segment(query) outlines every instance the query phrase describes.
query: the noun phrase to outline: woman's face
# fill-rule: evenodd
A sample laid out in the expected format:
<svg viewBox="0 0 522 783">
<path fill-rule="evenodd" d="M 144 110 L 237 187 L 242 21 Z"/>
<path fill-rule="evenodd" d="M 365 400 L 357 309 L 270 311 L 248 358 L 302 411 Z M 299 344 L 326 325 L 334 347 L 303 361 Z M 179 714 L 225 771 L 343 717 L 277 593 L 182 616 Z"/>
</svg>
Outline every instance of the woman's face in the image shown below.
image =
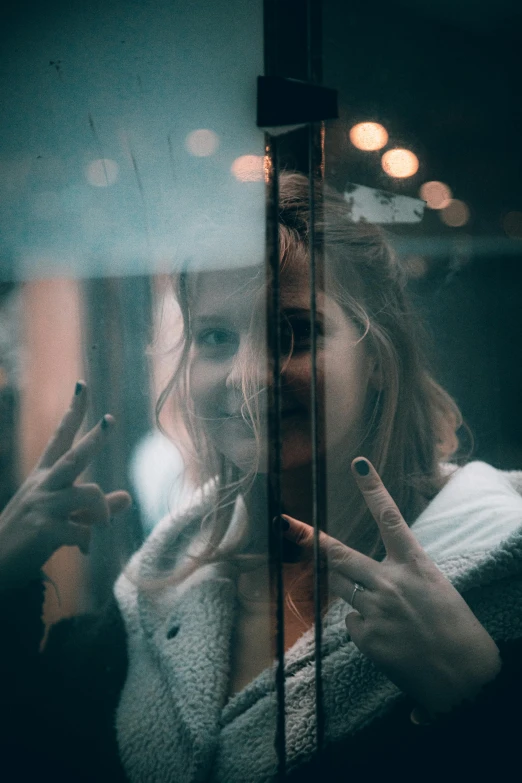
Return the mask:
<svg viewBox="0 0 522 783">
<path fill-rule="evenodd" d="M 268 387 L 272 381 L 268 366 L 266 348 L 266 295 L 252 269 L 200 272 L 195 282 L 192 315 L 193 342 L 190 363 L 190 388 L 195 413 L 217 450 L 245 472 L 257 465 L 258 471 L 265 472 L 268 460 Z M 373 363 L 355 326 L 335 300 L 319 291 L 316 298 L 317 378 L 319 409 L 327 412 L 319 415 L 319 451 L 332 459 L 354 457 L 363 435 L 363 414 Z M 282 469 L 289 470 L 310 464 L 312 457 L 311 421 L 311 371 L 310 292 L 306 262 L 293 262 L 281 273 L 280 286 L 281 323 L 283 348 L 293 346 L 291 354 L 282 360 L 281 386 L 282 398 Z M 241 414 L 245 410 L 241 379 L 246 366 L 258 401 L 260 438 L 257 443 L 252 426 Z"/>
</svg>

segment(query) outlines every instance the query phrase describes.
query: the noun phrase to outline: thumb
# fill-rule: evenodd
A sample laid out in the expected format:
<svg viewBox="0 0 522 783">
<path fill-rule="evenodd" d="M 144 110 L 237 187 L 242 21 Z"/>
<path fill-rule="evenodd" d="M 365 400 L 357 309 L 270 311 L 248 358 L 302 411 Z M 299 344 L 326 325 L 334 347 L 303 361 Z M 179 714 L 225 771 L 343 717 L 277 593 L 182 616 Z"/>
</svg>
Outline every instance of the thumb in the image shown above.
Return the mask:
<svg viewBox="0 0 522 783">
<path fill-rule="evenodd" d="M 132 499 L 129 493 L 123 490 L 119 490 L 107 494 L 105 497 L 108 505 L 110 514 L 111 516 L 122 512 L 128 509 L 132 504 Z"/>
</svg>

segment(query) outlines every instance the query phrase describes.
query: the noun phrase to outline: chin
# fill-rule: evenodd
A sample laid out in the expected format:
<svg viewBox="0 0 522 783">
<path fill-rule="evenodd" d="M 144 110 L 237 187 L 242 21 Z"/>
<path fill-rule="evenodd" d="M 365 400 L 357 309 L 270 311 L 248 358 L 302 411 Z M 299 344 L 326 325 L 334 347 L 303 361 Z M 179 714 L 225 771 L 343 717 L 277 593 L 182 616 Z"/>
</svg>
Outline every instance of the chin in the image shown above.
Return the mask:
<svg viewBox="0 0 522 783">
<path fill-rule="evenodd" d="M 268 473 L 268 457 L 267 448 L 260 447 L 253 437 L 252 439 L 247 439 L 241 443 L 236 443 L 228 447 L 222 444 L 218 445 L 218 448 L 224 456 L 234 464 L 243 474 L 256 473 Z"/>
<path fill-rule="evenodd" d="M 217 449 L 244 474 L 254 473 L 268 474 L 270 465 L 270 455 L 268 431 L 268 425 L 262 426 L 260 438 L 256 440 L 252 432 L 241 423 L 233 422 L 215 433 L 214 443 Z M 312 463 L 312 448 L 309 419 L 293 416 L 286 419 L 283 417 L 281 435 L 283 444 L 281 458 L 281 471 L 288 471 L 302 468 Z M 324 438 L 320 438 L 319 453 L 324 453 Z"/>
<path fill-rule="evenodd" d="M 256 443 L 255 439 L 250 439 L 227 448 L 220 444 L 219 449 L 229 460 L 235 464 L 242 473 L 268 474 L 270 467 L 270 456 L 267 441 L 263 438 L 260 443 Z M 281 458 L 281 468 L 282 472 L 301 468 L 312 463 L 312 454 L 309 439 L 304 442 L 299 439 L 292 439 L 284 441 Z"/>
</svg>

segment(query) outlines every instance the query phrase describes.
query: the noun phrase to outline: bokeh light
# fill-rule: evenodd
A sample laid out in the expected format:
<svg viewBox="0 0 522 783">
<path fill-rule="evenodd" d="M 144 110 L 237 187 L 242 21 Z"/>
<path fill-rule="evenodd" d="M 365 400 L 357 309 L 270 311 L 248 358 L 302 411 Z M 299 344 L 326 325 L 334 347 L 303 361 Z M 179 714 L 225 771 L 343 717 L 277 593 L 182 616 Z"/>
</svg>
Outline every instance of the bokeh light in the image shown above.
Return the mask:
<svg viewBox="0 0 522 783">
<path fill-rule="evenodd" d="M 219 137 L 214 131 L 207 129 L 198 129 L 188 134 L 185 140 L 185 146 L 189 153 L 198 157 L 205 157 L 210 156 L 215 153 L 219 145 Z"/>
<path fill-rule="evenodd" d="M 362 122 L 354 126 L 350 129 L 349 136 L 351 143 L 360 150 L 369 151 L 375 151 L 384 147 L 388 141 L 388 132 L 381 124 L 373 122 Z"/>
<path fill-rule="evenodd" d="M 104 158 L 92 161 L 86 168 L 86 177 L 89 183 L 96 187 L 106 187 L 114 184 L 118 177 L 119 166 L 114 160 Z"/>
<path fill-rule="evenodd" d="M 522 212 L 518 211 L 509 211 L 504 217 L 502 222 L 503 228 L 507 236 L 513 239 L 522 239 Z"/>
<path fill-rule="evenodd" d="M 395 148 L 384 153 L 381 160 L 382 167 L 386 174 L 395 178 L 406 178 L 412 176 L 418 171 L 419 165 L 419 161 L 417 157 L 414 153 L 407 149 Z"/>
<path fill-rule="evenodd" d="M 265 175 L 264 168 L 264 157 L 257 155 L 243 155 L 234 160 L 231 167 L 231 171 L 235 178 L 242 182 L 250 182 L 263 180 Z"/>
<path fill-rule="evenodd" d="M 459 227 L 463 226 L 468 222 L 470 215 L 470 210 L 466 203 L 457 199 L 452 199 L 449 204 L 440 211 L 441 220 L 447 225 L 453 227 Z"/>
<path fill-rule="evenodd" d="M 421 187 L 419 193 L 422 198 L 430 209 L 437 210 L 443 209 L 448 206 L 452 198 L 452 193 L 448 185 L 439 181 L 430 181 L 424 183 Z"/>
</svg>

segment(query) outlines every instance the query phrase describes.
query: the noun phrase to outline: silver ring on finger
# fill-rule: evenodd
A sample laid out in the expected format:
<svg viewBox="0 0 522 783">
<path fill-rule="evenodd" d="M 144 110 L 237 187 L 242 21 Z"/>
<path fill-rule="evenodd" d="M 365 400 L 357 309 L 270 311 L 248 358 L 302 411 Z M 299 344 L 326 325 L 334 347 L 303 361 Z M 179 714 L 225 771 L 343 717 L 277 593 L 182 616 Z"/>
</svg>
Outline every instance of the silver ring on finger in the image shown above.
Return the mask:
<svg viewBox="0 0 522 783">
<path fill-rule="evenodd" d="M 365 591 L 365 587 L 356 582 L 355 581 L 353 591 L 351 597 L 349 601 L 349 604 L 355 609 L 354 605 L 354 601 L 356 594 L 359 590 L 361 592 Z"/>
</svg>

